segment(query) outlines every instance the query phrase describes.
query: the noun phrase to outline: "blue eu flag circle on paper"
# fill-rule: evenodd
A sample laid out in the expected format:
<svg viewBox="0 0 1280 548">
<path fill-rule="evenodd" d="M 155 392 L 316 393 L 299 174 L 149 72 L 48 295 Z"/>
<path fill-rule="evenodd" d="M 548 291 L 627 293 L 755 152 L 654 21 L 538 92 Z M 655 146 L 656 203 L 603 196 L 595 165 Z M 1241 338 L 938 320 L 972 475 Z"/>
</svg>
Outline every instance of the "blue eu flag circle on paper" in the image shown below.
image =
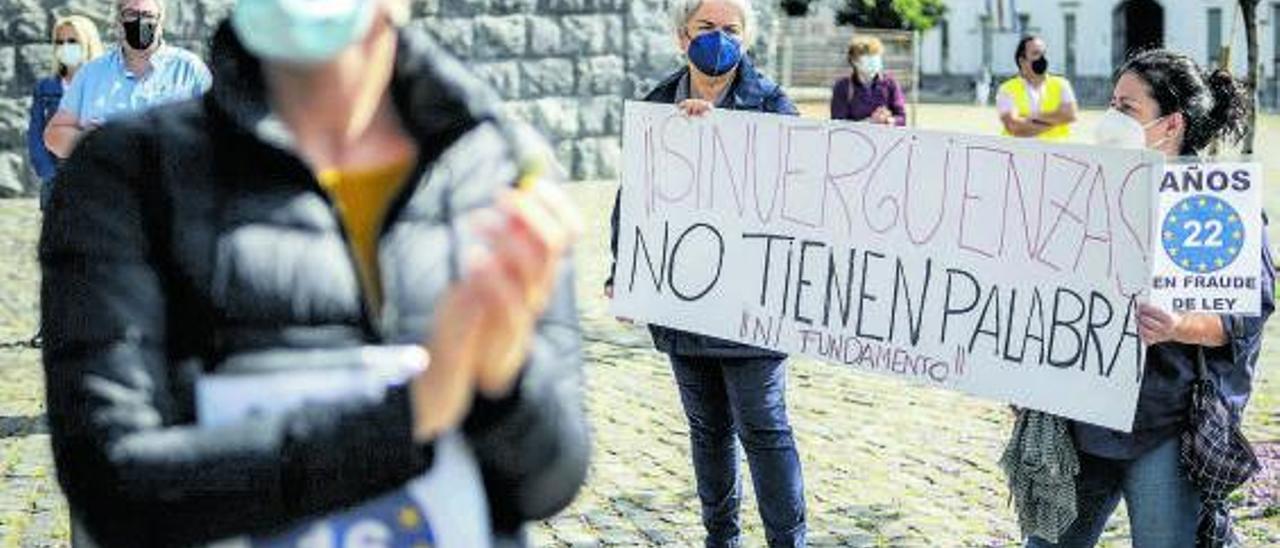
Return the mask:
<svg viewBox="0 0 1280 548">
<path fill-rule="evenodd" d="M 315 546 L 335 548 L 366 548 L 375 546 L 393 548 L 433 548 L 437 539 L 425 512 L 408 494 L 406 490 L 400 489 L 392 493 L 358 507 L 294 529 L 278 537 L 254 539 L 251 544 L 253 548 L 307 548 Z"/>
<path fill-rule="evenodd" d="M 1228 202 L 1211 195 L 1196 195 L 1181 200 L 1168 212 L 1162 224 L 1160 238 L 1168 257 L 1181 269 L 1189 273 L 1206 274 L 1219 271 L 1231 265 L 1239 256 L 1246 237 L 1245 230 L 1239 214 Z"/>
</svg>

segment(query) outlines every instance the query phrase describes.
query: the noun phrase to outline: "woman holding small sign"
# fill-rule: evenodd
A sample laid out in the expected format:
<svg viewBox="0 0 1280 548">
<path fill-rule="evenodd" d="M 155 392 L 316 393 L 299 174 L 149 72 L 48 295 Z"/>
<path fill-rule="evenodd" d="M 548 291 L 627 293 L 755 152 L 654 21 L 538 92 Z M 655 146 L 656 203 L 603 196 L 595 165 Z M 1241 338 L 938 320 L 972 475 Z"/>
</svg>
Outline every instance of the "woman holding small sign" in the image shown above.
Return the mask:
<svg viewBox="0 0 1280 548">
<path fill-rule="evenodd" d="M 1148 346 L 1145 369 L 1132 434 L 1074 422 L 1070 430 L 1080 468 L 1075 480 L 1076 517 L 1054 544 L 1032 535 L 1027 547 L 1078 547 L 1095 545 L 1122 496 L 1126 502 L 1135 547 L 1183 547 L 1197 545 L 1199 517 L 1213 517 L 1216 512 L 1201 512 L 1208 507 L 1201 486 L 1189 479 L 1182 435 L 1191 428 L 1192 385 L 1197 379 L 1200 356 L 1233 420 L 1238 421 L 1249 397 L 1266 321 L 1275 308 L 1273 263 L 1264 236 L 1261 284 L 1262 309 L 1259 317 L 1170 312 L 1148 304 L 1138 305 L 1138 332 Z M 1096 130 L 1098 145 L 1155 149 L 1169 157 L 1200 156 L 1217 140 L 1237 141 L 1243 134 L 1247 98 L 1241 86 L 1223 69 L 1204 72 L 1186 55 L 1164 50 L 1153 50 L 1134 55 L 1118 72 L 1110 108 Z"/>
<path fill-rule="evenodd" d="M 786 356 L 775 352 L 654 325 L 650 328 L 656 348 L 669 356 L 690 427 L 693 461 L 708 546 L 738 546 L 741 532 L 739 520 L 740 488 L 735 432 L 745 449 L 769 546 L 804 546 L 806 533 L 805 510 L 801 466 L 786 411 Z M 795 115 L 799 112 L 780 87 L 757 70 L 746 51 L 757 28 L 750 0 L 682 0 L 673 2 L 672 12 L 676 43 L 687 54 L 688 64 L 667 78 L 644 98 L 649 102 L 673 104 L 688 116 L 705 116 L 716 108 Z M 612 250 L 616 260 L 620 209 L 616 202 L 612 218 Z M 606 283 L 605 294 L 612 298 L 612 276 Z"/>
</svg>

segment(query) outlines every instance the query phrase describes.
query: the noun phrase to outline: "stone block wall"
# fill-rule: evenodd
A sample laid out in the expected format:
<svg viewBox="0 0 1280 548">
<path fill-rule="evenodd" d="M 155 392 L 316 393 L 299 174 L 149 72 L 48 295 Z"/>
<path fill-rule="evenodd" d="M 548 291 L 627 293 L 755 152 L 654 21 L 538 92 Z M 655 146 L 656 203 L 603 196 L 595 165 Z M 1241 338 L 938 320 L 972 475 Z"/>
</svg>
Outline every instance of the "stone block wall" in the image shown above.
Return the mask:
<svg viewBox="0 0 1280 548">
<path fill-rule="evenodd" d="M 669 0 L 413 0 L 413 25 L 426 31 L 452 52 L 470 63 L 478 74 L 495 87 L 513 113 L 538 127 L 554 145 L 557 156 L 576 180 L 616 178 L 621 154 L 622 100 L 640 96 L 660 78 L 679 66 L 680 60 L 668 19 Z M 109 43 L 120 34 L 110 28 L 113 0 L 0 0 L 0 194 L 6 181 L 24 181 L 26 194 L 35 188 L 26 166 L 25 139 L 30 94 L 35 80 L 50 71 L 49 29 L 57 16 L 78 12 L 95 18 Z M 205 54 L 205 42 L 235 0 L 169 0 L 166 36 L 173 43 Z M 754 52 L 759 64 L 769 65 L 771 34 L 778 11 L 772 0 L 755 1 L 761 26 Z"/>
<path fill-rule="evenodd" d="M 113 28 L 115 0 L 0 0 L 0 197 L 17 194 L 34 195 L 39 183 L 28 166 L 26 142 L 29 111 L 33 89 L 37 80 L 52 73 L 51 29 L 57 17 L 72 14 L 86 15 L 94 20 L 104 41 L 109 44 L 117 40 L 122 32 Z M 167 7 L 166 39 L 172 43 L 204 54 L 207 50 L 206 43 L 217 23 L 224 16 L 234 0 L 168 0 Z"/>
</svg>

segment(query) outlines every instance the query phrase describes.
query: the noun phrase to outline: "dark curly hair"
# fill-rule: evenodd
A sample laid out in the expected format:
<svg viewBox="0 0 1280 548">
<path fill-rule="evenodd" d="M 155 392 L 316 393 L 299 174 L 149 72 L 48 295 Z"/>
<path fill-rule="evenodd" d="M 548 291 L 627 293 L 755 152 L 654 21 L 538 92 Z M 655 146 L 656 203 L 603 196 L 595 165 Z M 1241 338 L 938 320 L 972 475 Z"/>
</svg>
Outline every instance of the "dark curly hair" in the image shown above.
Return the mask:
<svg viewBox="0 0 1280 548">
<path fill-rule="evenodd" d="M 1243 139 L 1247 128 L 1248 100 L 1244 86 L 1227 71 L 1220 68 L 1204 71 L 1187 55 L 1164 49 L 1153 49 L 1134 54 L 1115 72 L 1115 80 L 1127 73 L 1132 73 L 1146 83 L 1163 116 L 1178 112 L 1183 114 L 1186 124 L 1180 155 L 1198 155 L 1219 139 L 1234 145 Z"/>
</svg>

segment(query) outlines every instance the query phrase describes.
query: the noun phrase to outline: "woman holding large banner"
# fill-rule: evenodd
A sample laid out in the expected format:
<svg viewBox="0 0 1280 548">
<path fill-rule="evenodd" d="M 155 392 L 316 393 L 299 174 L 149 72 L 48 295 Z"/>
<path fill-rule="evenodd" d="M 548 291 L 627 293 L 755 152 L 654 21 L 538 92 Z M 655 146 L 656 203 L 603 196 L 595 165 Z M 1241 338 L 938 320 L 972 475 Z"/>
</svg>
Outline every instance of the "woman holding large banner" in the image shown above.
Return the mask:
<svg viewBox="0 0 1280 548">
<path fill-rule="evenodd" d="M 801 466 L 785 407 L 786 355 L 651 324 L 655 347 L 669 356 L 690 427 L 692 457 L 708 546 L 737 546 L 740 542 L 740 487 L 735 432 L 746 452 L 769 546 L 804 546 L 806 529 Z M 689 116 L 701 116 L 717 108 L 797 115 L 798 110 L 778 85 L 759 72 L 746 52 L 756 31 L 754 13 L 750 0 L 683 0 L 673 2 L 672 13 L 676 41 L 688 58 L 688 64 L 661 82 L 644 101 L 674 104 Z M 615 204 L 612 220 L 612 249 L 616 261 L 620 208 Z M 612 298 L 612 275 L 606 285 L 606 294 Z"/>
<path fill-rule="evenodd" d="M 1234 421 L 1238 422 L 1248 398 L 1262 340 L 1264 324 L 1274 309 L 1274 265 L 1264 239 L 1261 284 L 1262 309 L 1259 317 L 1191 313 L 1175 314 L 1151 305 L 1138 305 L 1139 332 L 1149 349 L 1132 433 L 1124 433 L 1082 423 L 1072 423 L 1070 431 L 1080 469 L 1074 480 L 1076 518 L 1054 543 L 1032 535 L 1027 547 L 1069 547 L 1094 546 L 1122 496 L 1126 502 L 1135 547 L 1188 547 L 1196 544 L 1198 518 L 1213 518 L 1203 487 L 1190 479 L 1185 464 L 1189 448 L 1181 441 L 1193 424 L 1188 420 L 1199 363 L 1205 364 L 1208 378 L 1214 382 Z M 1155 149 L 1170 157 L 1202 155 L 1215 140 L 1238 140 L 1243 133 L 1247 96 L 1226 70 L 1203 72 L 1187 55 L 1155 49 L 1134 56 L 1118 71 L 1110 109 L 1098 126 L 1099 145 Z M 1073 496 L 1064 488 L 1063 497 Z"/>
<path fill-rule="evenodd" d="M 49 423 L 59 481 L 92 546 L 201 546 L 228 539 L 230 546 L 482 546 L 521 539 L 524 522 L 551 516 L 570 502 L 585 478 L 589 450 L 580 389 L 580 340 L 571 269 L 563 261 L 581 223 L 550 172 L 537 172 L 547 147 L 528 130 L 504 118 L 494 92 L 423 34 L 408 27 L 410 0 L 239 0 L 211 42 L 214 85 L 206 98 L 114 121 L 88 135 L 60 173 L 41 241 L 42 299 Z"/>
</svg>

